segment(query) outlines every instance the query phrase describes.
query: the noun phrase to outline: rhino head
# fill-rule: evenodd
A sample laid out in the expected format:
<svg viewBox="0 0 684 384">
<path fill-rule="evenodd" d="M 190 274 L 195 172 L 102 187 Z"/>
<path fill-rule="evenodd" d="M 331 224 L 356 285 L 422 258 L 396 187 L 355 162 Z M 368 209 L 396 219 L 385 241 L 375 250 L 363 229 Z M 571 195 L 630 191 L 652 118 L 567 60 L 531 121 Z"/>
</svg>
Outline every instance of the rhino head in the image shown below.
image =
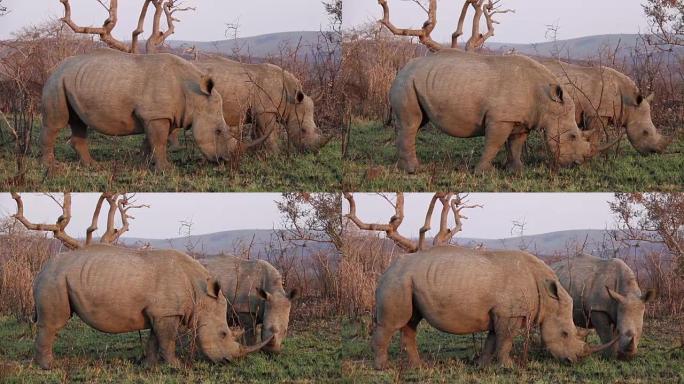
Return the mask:
<svg viewBox="0 0 684 384">
<path fill-rule="evenodd" d="M 263 338 L 263 342 L 254 346 L 244 346 L 237 342 L 240 335 L 234 334 L 228 326 L 226 318 L 227 308 L 227 302 L 221 291 L 219 282 L 212 278 L 208 278 L 202 292 L 197 295 L 194 316 L 196 317 L 197 335 L 200 347 L 205 356 L 213 362 L 228 362 L 234 359 L 259 350 L 271 342 L 272 338 Z"/>
<path fill-rule="evenodd" d="M 296 298 L 298 290 L 294 289 L 287 295 L 283 291 L 269 292 L 257 287 L 257 293 L 264 301 L 264 311 L 261 335 L 263 340 L 272 339 L 263 348 L 264 351 L 272 353 L 279 353 L 282 349 L 282 343 L 287 334 L 290 313 L 292 301 Z"/>
<path fill-rule="evenodd" d="M 187 98 L 189 112 L 186 117 L 192 120 L 186 125 L 191 125 L 193 136 L 195 141 L 203 155 L 210 161 L 218 161 L 228 159 L 232 148 L 237 147 L 237 140 L 231 133 L 229 128 L 224 121 L 222 105 L 222 97 L 215 88 L 213 78 L 203 75 L 199 82 L 199 92 L 190 92 Z"/>
<path fill-rule="evenodd" d="M 289 141 L 299 152 L 317 151 L 328 143 L 331 137 L 323 135 L 321 131 L 316 125 L 314 118 L 314 99 L 304 93 L 298 83 L 294 85 L 286 86 L 288 109 L 285 114 L 284 119 L 285 127 L 287 131 Z"/>
<path fill-rule="evenodd" d="M 626 128 L 627 135 L 630 142 L 636 150 L 642 154 L 663 153 L 673 140 L 674 136 L 667 138 L 659 133 L 653 123 L 651 117 L 651 104 L 654 98 L 654 94 L 644 97 L 640 94 L 636 96 L 623 96 L 623 123 Z"/>
<path fill-rule="evenodd" d="M 617 311 L 616 328 L 619 335 L 619 339 L 617 347 L 618 358 L 625 359 L 631 359 L 636 355 L 638 345 L 642 332 L 644 311 L 646 303 L 654 299 L 656 294 L 654 290 L 648 290 L 644 295 L 632 295 L 634 294 L 623 295 L 607 287 L 606 288 L 609 296 L 617 305 Z"/>
<path fill-rule="evenodd" d="M 573 300 L 557 280 L 547 278 L 543 283 L 544 287 L 542 292 L 540 324 L 542 340 L 551 354 L 562 361 L 573 363 L 593 353 L 610 347 L 616 342 L 617 338 L 601 346 L 591 347 L 583 340 L 587 333 L 579 332 L 573 322 Z"/>
<path fill-rule="evenodd" d="M 567 166 L 575 164 L 580 164 L 593 155 L 593 149 L 586 136 L 578 127 L 575 120 L 575 107 L 573 102 L 569 97 L 565 97 L 563 89 L 559 84 L 550 84 L 543 94 L 550 100 L 548 107 L 542 115 L 541 122 L 548 148 L 558 163 L 562 166 Z"/>
</svg>

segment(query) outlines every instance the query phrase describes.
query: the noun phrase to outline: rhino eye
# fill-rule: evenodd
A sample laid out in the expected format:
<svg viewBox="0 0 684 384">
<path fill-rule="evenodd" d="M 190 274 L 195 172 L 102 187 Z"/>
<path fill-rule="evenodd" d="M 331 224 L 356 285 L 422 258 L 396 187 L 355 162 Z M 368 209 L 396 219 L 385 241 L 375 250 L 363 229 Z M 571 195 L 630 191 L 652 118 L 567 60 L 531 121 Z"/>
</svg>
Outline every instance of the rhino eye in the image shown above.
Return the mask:
<svg viewBox="0 0 684 384">
<path fill-rule="evenodd" d="M 565 338 L 569 337 L 569 333 L 565 331 L 562 331 L 562 337 Z"/>
<path fill-rule="evenodd" d="M 575 140 L 577 139 L 577 135 L 573 133 L 574 134 L 570 134 L 569 136 L 571 140 Z"/>
<path fill-rule="evenodd" d="M 222 133 L 221 129 L 216 129 L 215 132 L 218 136 L 219 135 Z"/>
<path fill-rule="evenodd" d="M 649 134 L 647 130 L 644 130 L 643 133 L 644 136 L 648 136 L 648 134 Z"/>
<path fill-rule="evenodd" d="M 224 339 L 228 336 L 228 333 L 225 331 L 221 331 L 220 334 L 221 338 L 225 338 Z"/>
</svg>

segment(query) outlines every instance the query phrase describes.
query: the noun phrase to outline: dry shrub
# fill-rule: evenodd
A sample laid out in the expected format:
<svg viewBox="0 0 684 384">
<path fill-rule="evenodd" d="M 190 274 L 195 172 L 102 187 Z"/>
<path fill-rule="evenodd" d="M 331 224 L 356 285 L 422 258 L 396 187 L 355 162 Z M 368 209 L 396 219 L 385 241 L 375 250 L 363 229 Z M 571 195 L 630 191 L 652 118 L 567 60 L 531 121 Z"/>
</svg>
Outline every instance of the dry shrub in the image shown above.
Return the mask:
<svg viewBox="0 0 684 384">
<path fill-rule="evenodd" d="M 0 227 L 0 280 L 0 314 L 14 316 L 18 321 L 31 322 L 34 314 L 33 281 L 47 260 L 59 250 L 59 242 L 49 239 L 43 234 L 39 234 L 24 230 L 22 226 L 17 224 L 11 219 L 3 221 Z"/>
</svg>

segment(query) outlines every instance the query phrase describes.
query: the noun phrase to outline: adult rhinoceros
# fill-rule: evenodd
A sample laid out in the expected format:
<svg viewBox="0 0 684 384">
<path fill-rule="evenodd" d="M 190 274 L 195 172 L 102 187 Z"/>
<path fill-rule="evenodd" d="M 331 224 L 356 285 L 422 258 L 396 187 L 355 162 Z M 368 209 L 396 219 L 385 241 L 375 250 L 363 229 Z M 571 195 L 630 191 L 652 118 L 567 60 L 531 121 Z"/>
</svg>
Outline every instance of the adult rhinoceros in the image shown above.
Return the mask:
<svg viewBox="0 0 684 384">
<path fill-rule="evenodd" d="M 611 68 L 602 66 L 590 67 L 567 63 L 557 60 L 543 60 L 542 64 L 551 70 L 564 85 L 575 104 L 575 115 L 577 123 L 595 134 L 597 140 L 608 136 L 605 131 L 611 125 L 625 128 L 629 141 L 637 151 L 643 154 L 664 152 L 675 136 L 668 138 L 658 132 L 651 119 L 651 104 L 655 95 L 643 96 L 634 82 L 627 76 Z"/>
<path fill-rule="evenodd" d="M 330 138 L 323 135 L 314 120 L 314 100 L 304 93 L 301 83 L 294 75 L 275 65 L 266 63 L 258 64 L 247 64 L 220 57 L 201 59 L 196 65 L 215 79 L 217 89 L 223 97 L 223 115 L 227 124 L 234 127 L 250 121 L 253 125 L 253 137 L 258 138 L 268 136 L 265 144 L 270 151 L 278 151 L 278 139 L 282 136 L 279 127 L 285 127 L 288 144 L 301 151 L 317 150 L 326 144 Z"/>
<path fill-rule="evenodd" d="M 565 361 L 574 362 L 594 351 L 609 347 L 611 343 L 598 348 L 590 348 L 582 339 L 572 321 L 572 300 L 549 267 L 533 255 L 520 251 L 477 250 L 454 246 L 440 246 L 424 251 L 401 256 L 381 276 L 376 291 L 376 323 L 372 340 L 376 370 L 387 367 L 388 347 L 394 333 L 401 329 L 401 340 L 412 365 L 420 364 L 416 341 L 416 329 L 422 319 L 443 332 L 455 334 L 467 334 L 489 331 L 479 363 L 483 365 L 489 364 L 495 355 L 501 365 L 512 366 L 510 354 L 514 337 L 520 330 L 533 325 L 539 325 L 543 342 L 554 356 Z"/>
<path fill-rule="evenodd" d="M 54 145 L 58 132 L 69 124 L 72 133 L 70 143 L 78 153 L 82 162 L 88 164 L 93 162 L 87 147 L 88 128 L 107 135 L 120 136 L 144 133 L 157 169 L 164 169 L 170 166 L 166 155 L 166 143 L 170 131 L 177 128 L 191 128 L 196 143 L 206 158 L 215 161 L 227 158 L 237 141 L 230 133 L 223 119 L 221 95 L 215 89 L 215 81 L 189 62 L 171 54 L 133 55 L 110 49 L 99 49 L 94 52 L 69 58 L 60 64 L 48 79 L 44 87 L 42 96 L 43 124 L 41 132 L 42 160 L 47 164 L 54 162 Z"/>
<path fill-rule="evenodd" d="M 159 354 L 167 363 L 178 365 L 175 348 L 179 326 L 196 327 L 199 344 L 203 353 L 213 362 L 224 362 L 258 350 L 271 340 L 265 340 L 261 345 L 245 347 L 236 342 L 226 321 L 227 303 L 222 293 L 220 284 L 197 261 L 182 253 L 172 250 L 134 250 L 120 247 L 98 244 L 74 251 L 58 254 L 47 262 L 34 282 L 34 296 L 37 318 L 37 335 L 35 343 L 36 362 L 44 369 L 50 369 L 53 361 L 52 348 L 58 331 L 66 325 L 71 316 L 75 313 L 87 324 L 100 331 L 110 333 L 122 333 L 147 329 L 151 330 L 146 349 L 147 363 L 156 364 Z"/>
<path fill-rule="evenodd" d="M 576 325 L 585 328 L 595 328 L 603 343 L 619 336 L 619 342 L 603 353 L 608 357 L 631 358 L 635 356 L 642 332 L 645 304 L 655 298 L 655 290 L 649 290 L 644 293 L 640 290 L 636 277 L 627 264 L 618 259 L 602 259 L 589 255 L 580 255 L 566 260 L 560 261 L 552 266 L 563 286 L 573 298 L 574 306 L 573 320 Z"/>
<path fill-rule="evenodd" d="M 418 165 L 416 153 L 416 136 L 419 128 L 430 122 L 444 132 L 452 136 L 464 138 L 485 136 L 485 148 L 475 169 L 477 173 L 487 171 L 492 167 L 491 162 L 505 143 L 509 146 L 508 168 L 516 172 L 522 170 L 521 153 L 529 132 L 534 129 L 543 130 L 550 153 L 563 166 L 582 162 L 604 148 L 592 149 L 575 122 L 574 103 L 550 71 L 532 59 L 520 55 L 492 56 L 464 52 L 456 49 L 444 49 L 436 53 L 413 59 L 397 74 L 389 93 L 391 108 L 397 131 L 396 142 L 399 154 L 399 167 L 410 173 L 415 172 Z"/>
<path fill-rule="evenodd" d="M 246 341 L 248 345 L 256 344 L 256 329 L 261 324 L 261 337 L 263 341 L 272 338 L 270 343 L 264 346 L 262 350 L 276 353 L 282 351 L 282 344 L 287 334 L 292 301 L 297 295 L 296 288 L 287 293 L 283 287 L 282 277 L 278 270 L 269 263 L 263 260 L 247 260 L 232 256 L 224 255 L 201 260 L 202 263 L 222 285 L 224 294 L 229 304 L 227 316 L 230 323 L 242 326 L 245 330 Z"/>
</svg>

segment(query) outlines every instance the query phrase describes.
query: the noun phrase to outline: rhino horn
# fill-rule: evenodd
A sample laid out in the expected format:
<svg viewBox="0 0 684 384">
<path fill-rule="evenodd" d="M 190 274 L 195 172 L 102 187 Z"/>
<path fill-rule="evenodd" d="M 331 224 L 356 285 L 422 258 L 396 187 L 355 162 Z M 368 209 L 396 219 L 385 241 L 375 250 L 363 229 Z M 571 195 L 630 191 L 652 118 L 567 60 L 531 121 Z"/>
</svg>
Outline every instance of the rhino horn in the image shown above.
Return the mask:
<svg viewBox="0 0 684 384">
<path fill-rule="evenodd" d="M 274 335 L 272 335 L 267 339 L 258 344 L 256 344 L 252 346 L 246 346 L 242 345 L 240 346 L 240 350 L 237 356 L 235 357 L 241 357 L 251 353 L 256 352 L 260 350 L 272 341 L 274 337 Z"/>
<path fill-rule="evenodd" d="M 619 340 L 619 335 L 615 337 L 615 338 L 608 342 L 604 344 L 596 346 L 587 346 L 582 354 L 577 357 L 582 358 L 583 358 L 588 356 L 594 353 L 599 352 L 611 347 L 612 346 Z"/>
<path fill-rule="evenodd" d="M 674 140 L 675 139 L 675 135 L 674 134 L 668 137 L 663 137 L 660 142 L 656 150 L 657 153 L 664 153 L 665 151 L 668 147 Z"/>
<path fill-rule="evenodd" d="M 273 133 L 274 129 L 272 127 L 269 132 L 262 136 L 249 142 L 250 143 L 240 143 L 239 147 L 239 151 L 242 153 L 250 150 L 260 145 Z"/>
<path fill-rule="evenodd" d="M 328 144 L 328 143 L 332 138 L 334 136 L 330 135 L 326 135 L 322 136 L 316 147 L 319 149 L 323 147 Z"/>
<path fill-rule="evenodd" d="M 595 156 L 606 151 L 615 145 L 622 139 L 622 135 L 621 135 L 609 142 L 602 145 L 595 146 L 592 150 L 590 155 L 588 157 L 590 158 Z"/>
</svg>

